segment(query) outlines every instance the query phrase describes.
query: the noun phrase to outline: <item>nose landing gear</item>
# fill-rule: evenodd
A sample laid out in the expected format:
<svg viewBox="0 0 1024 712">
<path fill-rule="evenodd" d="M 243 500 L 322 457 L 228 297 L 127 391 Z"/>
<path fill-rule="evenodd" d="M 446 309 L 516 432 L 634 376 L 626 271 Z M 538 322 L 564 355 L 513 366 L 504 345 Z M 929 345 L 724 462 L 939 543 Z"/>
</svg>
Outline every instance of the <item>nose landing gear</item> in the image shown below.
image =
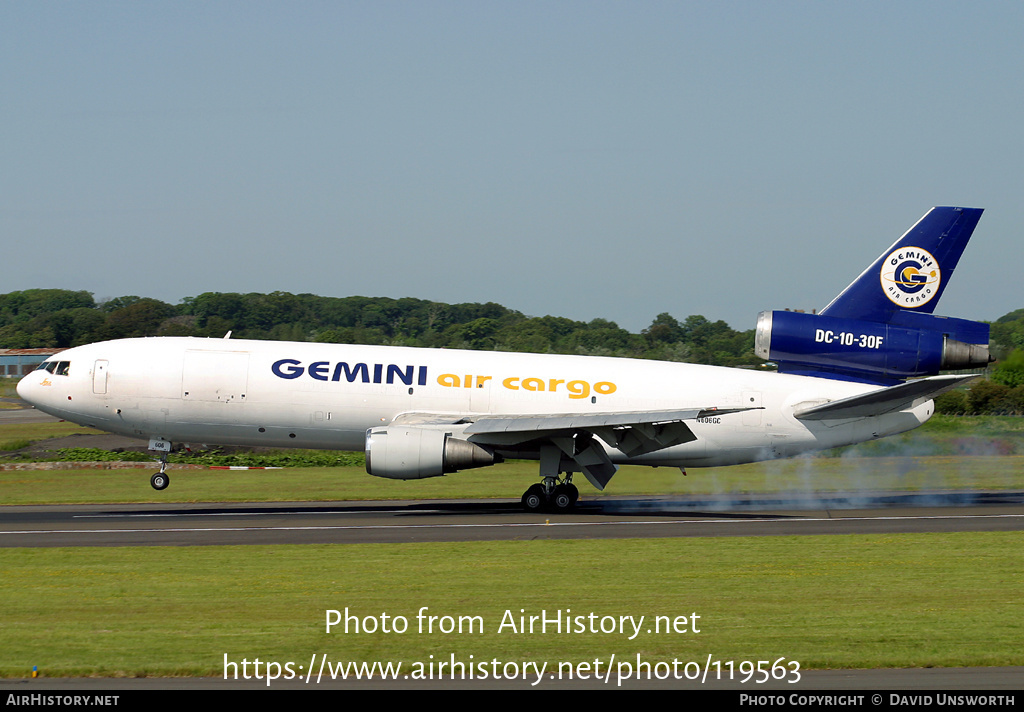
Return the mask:
<svg viewBox="0 0 1024 712">
<path fill-rule="evenodd" d="M 165 440 L 151 439 L 149 449 L 160 452 L 160 470 L 152 475 L 150 482 L 152 487 L 158 491 L 166 489 L 169 484 L 169 476 L 166 472 L 167 460 L 171 450 L 171 443 Z"/>
<path fill-rule="evenodd" d="M 164 490 L 169 484 L 169 477 L 162 469 L 161 471 L 153 474 L 151 478 L 151 486 L 156 490 Z"/>
</svg>

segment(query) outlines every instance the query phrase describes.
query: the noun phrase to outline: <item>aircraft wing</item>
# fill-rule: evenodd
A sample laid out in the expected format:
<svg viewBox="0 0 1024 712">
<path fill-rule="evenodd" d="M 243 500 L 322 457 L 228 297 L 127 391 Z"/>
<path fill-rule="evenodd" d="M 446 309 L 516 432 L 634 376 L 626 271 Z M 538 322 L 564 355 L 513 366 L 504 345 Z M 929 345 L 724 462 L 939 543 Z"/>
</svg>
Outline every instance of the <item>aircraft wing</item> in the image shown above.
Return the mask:
<svg viewBox="0 0 1024 712">
<path fill-rule="evenodd" d="M 916 380 L 854 396 L 841 399 L 799 410 L 793 414 L 797 419 L 808 420 L 846 419 L 876 416 L 914 406 L 916 402 L 931 399 L 977 377 L 976 375 L 959 376 L 955 375 L 947 375 Z"/>
<path fill-rule="evenodd" d="M 640 455 L 697 439 L 685 422 L 712 415 L 718 416 L 750 409 L 746 408 L 719 409 L 715 408 L 692 408 L 679 410 L 521 415 L 488 415 L 475 418 L 465 431 L 472 441 L 496 444 L 514 444 L 542 438 L 559 437 L 571 437 L 582 432 L 593 434 L 631 457 Z"/>
<path fill-rule="evenodd" d="M 610 446 L 623 452 L 630 458 L 696 440 L 696 436 L 685 422 L 712 415 L 718 416 L 750 409 L 691 408 L 682 410 L 524 415 L 487 415 L 476 418 L 464 431 L 470 441 L 497 446 L 510 446 L 537 440 L 547 441 L 541 448 L 541 470 L 545 472 L 545 460 L 549 462 L 547 471 L 559 471 L 563 459 L 571 460 L 597 489 L 602 491 L 617 469 L 604 449 L 594 440 L 595 436 Z"/>
<path fill-rule="evenodd" d="M 399 419 L 402 423 L 444 423 L 466 425 L 463 434 L 469 441 L 477 444 L 510 448 L 539 441 L 543 472 L 545 457 L 554 458 L 551 467 L 557 472 L 563 459 L 571 460 L 596 488 L 603 489 L 617 468 L 611 461 L 607 453 L 594 439 L 596 437 L 631 458 L 695 440 L 696 436 L 686 422 L 709 416 L 716 417 L 749 410 L 753 408 L 715 408 L 711 407 L 655 411 L 543 414 L 507 414 L 455 416 L 448 418 L 440 414 L 412 413 L 403 414 Z"/>
</svg>

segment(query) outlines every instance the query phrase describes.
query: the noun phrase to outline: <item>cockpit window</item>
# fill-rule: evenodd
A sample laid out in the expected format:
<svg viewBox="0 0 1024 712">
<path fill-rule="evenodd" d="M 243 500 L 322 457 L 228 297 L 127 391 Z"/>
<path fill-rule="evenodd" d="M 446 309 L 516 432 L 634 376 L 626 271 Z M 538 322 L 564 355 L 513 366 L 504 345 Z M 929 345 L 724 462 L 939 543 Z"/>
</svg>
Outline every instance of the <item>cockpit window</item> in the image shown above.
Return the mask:
<svg viewBox="0 0 1024 712">
<path fill-rule="evenodd" d="M 70 361 L 45 361 L 38 366 L 36 370 L 44 370 L 55 375 L 65 376 L 69 375 L 70 365 Z"/>
</svg>

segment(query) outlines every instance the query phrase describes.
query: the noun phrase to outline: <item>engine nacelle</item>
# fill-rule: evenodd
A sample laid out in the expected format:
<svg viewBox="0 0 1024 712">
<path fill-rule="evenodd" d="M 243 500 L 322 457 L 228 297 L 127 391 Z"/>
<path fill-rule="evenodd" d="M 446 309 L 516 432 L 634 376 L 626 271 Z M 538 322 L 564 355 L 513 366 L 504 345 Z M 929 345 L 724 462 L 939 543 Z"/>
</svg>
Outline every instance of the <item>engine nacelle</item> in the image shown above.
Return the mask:
<svg viewBox="0 0 1024 712">
<path fill-rule="evenodd" d="M 776 362 L 780 372 L 835 377 L 873 382 L 894 382 L 911 377 L 934 375 L 940 371 L 984 367 L 990 360 L 988 345 L 988 325 L 977 322 L 908 312 L 900 314 L 888 323 L 866 321 L 795 312 L 773 311 L 759 314 L 755 338 L 755 351 L 759 357 Z"/>
<path fill-rule="evenodd" d="M 371 475 L 391 479 L 416 479 L 439 476 L 461 470 L 493 465 L 501 459 L 487 448 L 453 437 L 452 432 L 438 428 L 407 426 L 388 426 L 369 429 L 366 434 L 365 455 L 367 472 Z"/>
</svg>

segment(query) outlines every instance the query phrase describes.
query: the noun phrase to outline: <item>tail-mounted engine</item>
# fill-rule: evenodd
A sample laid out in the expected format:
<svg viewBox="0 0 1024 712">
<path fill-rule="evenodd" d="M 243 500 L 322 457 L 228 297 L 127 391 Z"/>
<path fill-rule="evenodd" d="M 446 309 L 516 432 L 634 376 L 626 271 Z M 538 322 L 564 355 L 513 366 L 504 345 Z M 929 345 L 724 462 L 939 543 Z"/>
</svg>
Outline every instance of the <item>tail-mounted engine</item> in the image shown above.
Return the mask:
<svg viewBox="0 0 1024 712">
<path fill-rule="evenodd" d="M 984 367 L 991 360 L 988 346 L 989 326 L 983 323 L 906 311 L 898 312 L 885 323 L 783 311 L 761 312 L 758 318 L 755 340 L 755 350 L 758 356 L 777 363 L 780 372 L 889 384 L 911 377 L 934 375 L 940 371 Z"/>
<path fill-rule="evenodd" d="M 366 437 L 365 448 L 366 470 L 370 475 L 393 479 L 415 479 L 439 476 L 461 470 L 487 466 L 500 462 L 501 458 L 487 448 L 453 437 L 452 431 L 438 428 L 405 426 L 389 426 L 368 429 Z"/>
</svg>

